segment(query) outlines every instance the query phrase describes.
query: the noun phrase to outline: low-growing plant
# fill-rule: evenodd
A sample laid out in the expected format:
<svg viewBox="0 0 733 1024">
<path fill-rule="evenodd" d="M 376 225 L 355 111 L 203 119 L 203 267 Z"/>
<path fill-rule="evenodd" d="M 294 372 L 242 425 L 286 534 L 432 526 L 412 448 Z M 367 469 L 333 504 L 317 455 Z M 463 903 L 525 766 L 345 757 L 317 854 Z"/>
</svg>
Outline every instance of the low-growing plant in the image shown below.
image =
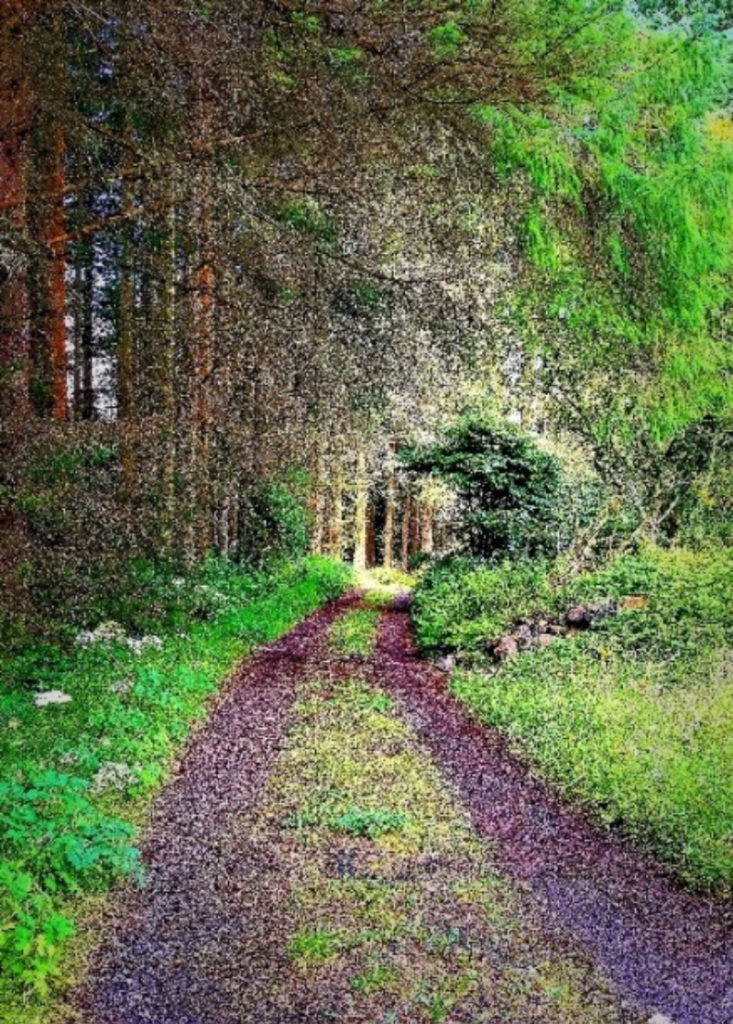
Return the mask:
<svg viewBox="0 0 733 1024">
<path fill-rule="evenodd" d="M 64 943 L 74 932 L 73 924 L 66 916 L 55 909 L 53 899 L 37 887 L 33 875 L 11 862 L 0 862 L 0 961 L 7 979 L 33 990 L 41 997 L 47 994 L 50 980 L 58 973 L 59 954 Z M 0 998 L 5 984 L 0 980 Z"/>
<path fill-rule="evenodd" d="M 380 617 L 379 610 L 372 608 L 364 608 L 349 612 L 336 621 L 330 630 L 329 641 L 332 648 L 338 653 L 344 656 L 366 656 L 372 651 L 375 642 L 377 625 Z"/>
<path fill-rule="evenodd" d="M 131 826 L 106 816 L 89 800 L 89 781 L 71 776 L 48 771 L 31 775 L 26 784 L 13 781 L 0 782 L 0 846 L 14 857 L 22 856 L 24 861 L 52 892 L 62 888 L 71 892 L 97 887 L 114 878 L 132 872 L 138 865 L 138 852 L 132 843 L 134 832 Z"/>
<path fill-rule="evenodd" d="M 34 992 L 37 1000 L 43 1000 L 56 973 L 78 906 L 86 893 L 102 891 L 117 877 L 139 871 L 133 826 L 165 776 L 193 723 L 205 713 L 208 699 L 233 666 L 256 643 L 275 639 L 320 605 L 342 593 L 352 579 L 347 566 L 316 558 L 261 571 L 215 560 L 180 574 L 171 567 L 139 563 L 140 577 L 129 599 L 118 604 L 118 622 L 81 631 L 74 642 L 79 625 L 93 627 L 99 623 L 80 623 L 70 630 L 71 641 L 63 648 L 45 642 L 2 654 L 0 697 L 0 909 L 0 1019 L 12 1004 L 13 1020 L 26 1019 L 16 1008 Z M 59 707 L 36 707 L 33 691 L 60 689 L 71 699 Z"/>
<path fill-rule="evenodd" d="M 351 807 L 343 814 L 334 820 L 331 827 L 336 830 L 359 836 L 365 836 L 371 839 L 375 839 L 382 835 L 399 830 L 406 824 L 407 818 L 404 814 L 386 809 L 365 809 L 357 807 Z"/>
<path fill-rule="evenodd" d="M 544 649 L 517 655 L 492 674 L 458 671 L 452 679 L 455 691 L 481 719 L 505 732 L 520 751 L 572 797 L 587 802 L 606 823 L 617 825 L 646 845 L 694 885 L 729 893 L 733 888 L 733 694 L 730 685 L 730 652 L 733 646 L 733 621 L 730 611 L 733 553 L 649 550 L 619 559 L 605 570 L 580 577 L 560 594 L 564 602 L 618 599 L 619 613 L 601 620 L 587 633 L 560 639 Z"/>
</svg>

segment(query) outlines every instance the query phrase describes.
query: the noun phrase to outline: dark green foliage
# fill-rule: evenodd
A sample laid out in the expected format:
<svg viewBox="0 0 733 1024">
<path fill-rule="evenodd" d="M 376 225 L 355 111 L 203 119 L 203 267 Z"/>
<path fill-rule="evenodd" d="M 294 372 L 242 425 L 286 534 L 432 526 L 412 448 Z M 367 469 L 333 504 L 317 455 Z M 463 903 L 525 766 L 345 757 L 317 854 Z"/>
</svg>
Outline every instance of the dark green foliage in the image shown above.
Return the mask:
<svg viewBox="0 0 733 1024">
<path fill-rule="evenodd" d="M 336 239 L 336 230 L 330 218 L 314 199 L 307 198 L 302 200 L 293 200 L 282 207 L 278 215 L 280 220 L 298 230 L 312 235 L 316 238 L 330 243 Z"/>
<path fill-rule="evenodd" d="M 306 499 L 307 489 L 307 478 L 291 474 L 265 483 L 257 490 L 246 498 L 241 509 L 241 531 L 240 542 L 242 559 L 256 565 L 261 565 L 273 559 L 298 559 L 308 551 L 310 525 Z"/>
<path fill-rule="evenodd" d="M 552 530 L 557 523 L 562 476 L 559 462 L 552 456 L 540 450 L 531 438 L 511 429 L 476 419 L 469 419 L 447 432 L 443 441 L 429 448 L 404 450 L 401 454 L 404 465 L 415 472 L 435 475 L 454 487 L 461 503 L 460 528 L 467 549 L 473 556 L 483 558 L 530 556 L 550 553 L 557 542 Z"/>
<path fill-rule="evenodd" d="M 733 3 L 729 0 L 635 0 L 635 7 L 655 25 L 663 27 L 680 22 L 693 32 L 700 32 L 711 29 L 723 29 L 733 27 Z"/>
</svg>

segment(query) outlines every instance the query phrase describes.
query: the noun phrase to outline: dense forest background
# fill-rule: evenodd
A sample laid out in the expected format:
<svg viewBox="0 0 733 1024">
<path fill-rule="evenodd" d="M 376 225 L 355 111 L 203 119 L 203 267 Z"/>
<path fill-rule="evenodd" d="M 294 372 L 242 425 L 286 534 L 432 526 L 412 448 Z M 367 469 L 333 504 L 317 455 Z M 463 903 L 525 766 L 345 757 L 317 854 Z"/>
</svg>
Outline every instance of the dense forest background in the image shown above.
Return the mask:
<svg viewBox="0 0 733 1024">
<path fill-rule="evenodd" d="M 703 539 L 724 534 L 730 499 L 730 276 L 733 163 L 728 6 L 645 3 L 634 10 L 604 0 L 432 3 L 161 1 L 13 2 L 3 4 L 0 45 L 0 227 L 2 611 L 8 640 L 60 618 L 92 622 L 110 592 L 129 585 L 146 560 L 193 564 L 212 552 L 246 562 L 305 549 L 387 566 L 454 545 L 450 493 L 403 461 L 401 451 L 428 442 L 467 409 L 531 434 L 564 465 L 566 522 L 556 540 L 579 555 L 647 536 Z"/>
</svg>

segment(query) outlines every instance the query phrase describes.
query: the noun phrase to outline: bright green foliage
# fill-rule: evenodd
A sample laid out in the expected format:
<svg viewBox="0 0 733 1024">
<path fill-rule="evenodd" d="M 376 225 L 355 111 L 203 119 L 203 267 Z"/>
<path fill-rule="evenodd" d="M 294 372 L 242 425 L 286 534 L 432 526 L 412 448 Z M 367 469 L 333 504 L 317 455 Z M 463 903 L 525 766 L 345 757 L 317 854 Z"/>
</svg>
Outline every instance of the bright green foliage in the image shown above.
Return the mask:
<svg viewBox="0 0 733 1024">
<path fill-rule="evenodd" d="M 366 836 L 372 839 L 401 829 L 407 821 L 406 815 L 385 808 L 367 809 L 356 807 L 350 807 L 346 812 L 335 819 L 331 827 L 336 830 L 355 835 Z"/>
<path fill-rule="evenodd" d="M 331 647 L 338 653 L 346 657 L 356 655 L 365 656 L 371 653 L 375 643 L 377 626 L 380 616 L 379 609 L 365 608 L 350 612 L 338 619 L 331 628 L 329 638 Z"/>
<path fill-rule="evenodd" d="M 133 829 L 128 825 L 105 816 L 89 799 L 89 780 L 49 770 L 30 774 L 25 785 L 15 781 L 0 782 L 0 846 L 13 860 L 20 859 L 53 891 L 64 889 L 72 892 L 104 885 L 111 878 L 131 873 L 136 866 L 138 854 L 132 845 Z"/>
<path fill-rule="evenodd" d="M 308 932 L 302 932 L 292 938 L 289 948 L 289 952 L 292 959 L 307 964 L 314 964 L 332 959 L 340 951 L 342 943 L 340 937 L 337 933 L 320 930 Z"/>
<path fill-rule="evenodd" d="M 455 19 L 451 18 L 431 30 L 430 35 L 431 42 L 437 54 L 443 56 L 451 56 L 455 55 L 468 38 Z"/>
<path fill-rule="evenodd" d="M 730 652 L 733 641 L 731 598 L 733 591 L 733 556 L 729 551 L 700 554 L 651 550 L 640 556 L 623 558 L 607 571 L 579 579 L 561 596 L 564 605 L 580 599 L 644 595 L 649 599 L 647 609 L 622 611 L 579 637 L 560 639 L 544 650 L 517 655 L 493 675 L 458 673 L 454 685 L 457 694 L 484 720 L 506 732 L 534 763 L 572 796 L 589 802 L 606 823 L 618 823 L 645 842 L 693 884 L 730 891 L 733 884 L 733 694 L 730 684 Z"/>
<path fill-rule="evenodd" d="M 443 441 L 429 448 L 404 450 L 401 454 L 402 462 L 413 471 L 434 474 L 455 488 L 461 503 L 460 524 L 468 552 L 477 557 L 532 555 L 553 549 L 552 527 L 556 523 L 562 480 L 559 462 L 552 456 L 540 450 L 531 438 L 505 426 L 500 426 L 478 419 L 468 419 L 447 432 Z"/>
<path fill-rule="evenodd" d="M 302 200 L 294 200 L 284 205 L 279 213 L 279 218 L 282 222 L 290 225 L 295 229 L 311 235 L 325 242 L 333 242 L 336 237 L 336 230 L 330 218 L 314 199 L 307 198 Z"/>
<path fill-rule="evenodd" d="M 70 919 L 55 910 L 53 898 L 36 886 L 33 875 L 8 862 L 0 862 L 0 873 L 0 962 L 11 984 L 31 989 L 41 997 L 47 995 L 49 982 L 58 972 L 58 954 L 65 941 L 73 935 L 74 929 Z"/>
<path fill-rule="evenodd" d="M 542 563 L 523 561 L 494 566 L 465 559 L 450 559 L 433 565 L 420 580 L 415 591 L 412 611 L 419 645 L 426 650 L 455 649 L 463 651 L 482 651 L 490 643 L 498 639 L 517 618 L 546 608 L 553 600 L 546 567 Z"/>
<path fill-rule="evenodd" d="M 342 592 L 351 579 L 346 567 L 320 558 L 271 570 L 246 573 L 226 562 L 213 561 L 183 578 L 141 563 L 137 585 L 114 609 L 129 632 L 154 634 L 159 642 L 131 650 L 124 633 L 106 643 L 77 644 L 66 650 L 48 645 L 27 649 L 3 660 L 0 696 L 0 894 L 0 1013 L 30 987 L 43 997 L 49 978 L 57 971 L 62 947 L 72 931 L 69 916 L 84 891 L 105 889 L 115 878 L 137 869 L 134 829 L 194 723 L 204 715 L 209 701 L 230 668 L 255 645 L 283 634 L 305 615 Z M 33 703 L 33 690 L 58 689 L 72 697 L 71 703 L 39 709 Z"/>
<path fill-rule="evenodd" d="M 527 277 L 526 301 L 543 322 L 538 339 L 555 355 L 569 345 L 586 368 L 610 371 L 644 351 L 648 382 L 609 411 L 609 420 L 628 417 L 631 406 L 656 436 L 668 437 L 693 419 L 731 403 L 723 372 L 730 360 L 715 332 L 715 319 L 729 294 L 733 229 L 733 146 L 707 132 L 706 114 L 725 104 L 730 81 L 730 46 L 718 33 L 642 32 L 629 16 L 613 13 L 611 5 L 576 3 L 559 5 L 537 2 L 516 7 L 518 42 L 543 65 L 556 48 L 566 53 L 567 70 L 540 102 L 524 105 L 476 105 L 474 116 L 487 126 L 493 162 L 503 178 L 521 172 L 532 193 L 521 231 L 534 272 Z"/>
</svg>

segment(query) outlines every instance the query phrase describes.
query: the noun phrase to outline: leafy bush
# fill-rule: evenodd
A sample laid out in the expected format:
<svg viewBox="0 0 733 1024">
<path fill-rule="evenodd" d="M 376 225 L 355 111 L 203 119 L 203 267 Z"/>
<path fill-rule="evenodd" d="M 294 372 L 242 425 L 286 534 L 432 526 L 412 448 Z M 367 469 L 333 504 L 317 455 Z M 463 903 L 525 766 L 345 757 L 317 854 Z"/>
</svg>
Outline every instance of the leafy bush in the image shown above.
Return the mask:
<svg viewBox="0 0 733 1024">
<path fill-rule="evenodd" d="M 104 885 L 109 880 L 134 871 L 138 860 L 138 851 L 130 844 L 135 831 L 128 825 L 104 815 L 88 799 L 89 784 L 87 780 L 51 771 L 31 774 L 27 786 L 16 781 L 0 782 L 0 845 L 13 859 L 21 857 L 52 892 L 61 888 L 72 892 Z"/>
<path fill-rule="evenodd" d="M 431 447 L 403 449 L 401 457 L 404 464 L 413 471 L 438 476 L 455 488 L 459 501 L 459 531 L 470 554 L 479 558 L 535 556 L 557 551 L 556 529 L 559 517 L 562 476 L 559 460 L 539 449 L 532 439 L 504 425 L 497 425 L 482 419 L 470 418 L 447 432 L 443 441 Z"/>
<path fill-rule="evenodd" d="M 548 580 L 548 568 L 545 563 L 523 561 L 496 566 L 461 558 L 453 558 L 436 563 L 421 579 L 416 587 L 412 609 L 418 642 L 424 650 L 453 649 L 468 651 L 479 650 L 498 638 L 518 618 L 547 607 L 554 599 Z"/>
<path fill-rule="evenodd" d="M 24 987 L 30 987 L 40 996 L 47 994 L 50 979 L 58 972 L 58 954 L 63 944 L 74 932 L 73 924 L 67 917 L 54 909 L 54 901 L 50 896 L 36 887 L 33 876 L 12 863 L 4 862 L 0 865 L 0 960 L 7 978 Z M 4 984 L 0 981 L 0 998 Z"/>
<path fill-rule="evenodd" d="M 309 518 L 306 500 L 307 479 L 295 478 L 267 482 L 249 496 L 242 509 L 241 550 L 243 559 L 259 566 L 274 559 L 300 559 L 307 553 L 309 542 Z"/>
</svg>

